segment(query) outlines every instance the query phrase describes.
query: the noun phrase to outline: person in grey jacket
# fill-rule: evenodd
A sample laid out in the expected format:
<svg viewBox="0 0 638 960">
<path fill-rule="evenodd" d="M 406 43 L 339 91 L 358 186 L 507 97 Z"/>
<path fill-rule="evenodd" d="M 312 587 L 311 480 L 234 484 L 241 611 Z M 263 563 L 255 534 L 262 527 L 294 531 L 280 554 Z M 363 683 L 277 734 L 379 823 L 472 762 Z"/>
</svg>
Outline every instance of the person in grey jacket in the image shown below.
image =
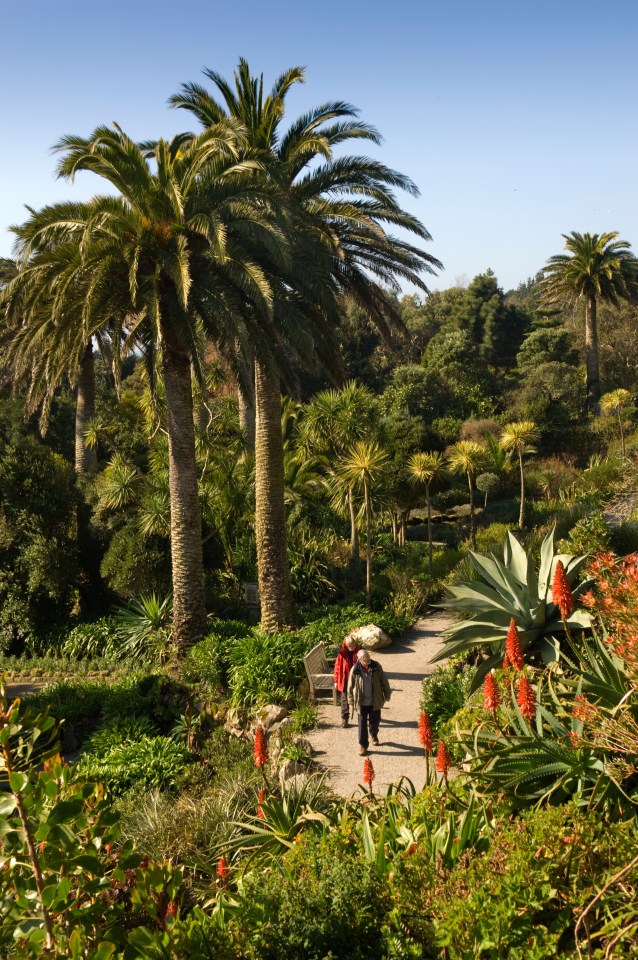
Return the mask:
<svg viewBox="0 0 638 960">
<path fill-rule="evenodd" d="M 362 757 L 367 754 L 369 745 L 368 728 L 371 742 L 374 746 L 379 744 L 378 736 L 382 706 L 390 699 L 391 693 L 390 687 L 382 667 L 377 661 L 371 659 L 369 651 L 362 649 L 357 653 L 357 662 L 351 671 L 348 683 L 348 701 L 353 711 L 358 713 L 358 736 L 360 748 L 359 752 Z"/>
</svg>

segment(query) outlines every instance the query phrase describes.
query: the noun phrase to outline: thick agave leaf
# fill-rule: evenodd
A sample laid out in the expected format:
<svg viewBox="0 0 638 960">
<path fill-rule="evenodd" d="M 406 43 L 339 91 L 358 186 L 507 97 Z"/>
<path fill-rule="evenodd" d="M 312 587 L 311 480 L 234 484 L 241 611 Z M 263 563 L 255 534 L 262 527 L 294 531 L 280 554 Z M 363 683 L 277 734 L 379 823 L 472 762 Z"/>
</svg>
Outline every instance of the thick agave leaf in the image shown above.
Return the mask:
<svg viewBox="0 0 638 960">
<path fill-rule="evenodd" d="M 541 603 L 545 603 L 547 596 L 547 592 L 551 584 L 552 567 L 552 563 L 554 555 L 554 542 L 555 526 L 543 540 L 540 552 L 540 565 L 538 579 L 538 598 Z"/>
<path fill-rule="evenodd" d="M 531 554 L 529 556 L 516 538 L 508 530 L 504 547 L 504 561 L 506 566 L 526 590 L 527 595 L 531 598 L 536 598 L 538 594 L 538 587 Z"/>
<path fill-rule="evenodd" d="M 526 587 L 521 584 L 500 561 L 470 552 L 470 557 L 473 565 L 477 571 L 496 591 L 501 597 L 509 603 L 514 603 L 520 612 L 524 612 L 530 605 L 530 600 L 527 594 Z"/>
<path fill-rule="evenodd" d="M 469 582 L 463 581 L 457 584 L 447 587 L 454 598 L 454 601 L 446 601 L 445 605 L 446 609 L 464 610 L 471 610 L 475 611 L 483 607 L 509 611 L 510 616 L 515 617 L 520 611 L 516 604 L 498 594 L 490 587 L 477 581 Z"/>
</svg>

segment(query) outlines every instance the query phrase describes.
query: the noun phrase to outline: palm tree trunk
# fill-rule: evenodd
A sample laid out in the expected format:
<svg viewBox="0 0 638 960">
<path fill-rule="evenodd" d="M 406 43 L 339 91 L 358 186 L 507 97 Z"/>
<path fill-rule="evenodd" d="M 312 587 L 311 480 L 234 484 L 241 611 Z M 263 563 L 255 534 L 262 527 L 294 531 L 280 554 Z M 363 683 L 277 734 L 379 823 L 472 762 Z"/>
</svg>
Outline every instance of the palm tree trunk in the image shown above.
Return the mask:
<svg viewBox="0 0 638 960">
<path fill-rule="evenodd" d="M 351 527 L 350 544 L 350 556 L 353 561 L 359 559 L 359 535 L 355 507 L 353 490 L 349 486 L 348 491 L 348 503 Z"/>
<path fill-rule="evenodd" d="M 371 609 L 372 604 L 371 589 L 371 515 L 369 493 L 367 484 L 364 480 L 365 516 L 366 514 L 366 598 L 368 609 Z"/>
<path fill-rule="evenodd" d="M 433 576 L 433 542 L 432 529 L 431 506 L 429 483 L 426 487 L 426 500 L 427 518 L 428 540 L 429 576 L 431 580 Z"/>
<path fill-rule="evenodd" d="M 281 423 L 281 398 L 279 384 L 260 362 L 255 363 L 255 398 L 256 420 L 255 453 L 255 485 L 256 507 L 255 524 L 258 576 L 261 605 L 261 626 L 264 631 L 275 632 L 294 624 L 294 607 L 291 588 L 287 547 L 284 489 L 284 462 Z"/>
<path fill-rule="evenodd" d="M 398 544 L 398 534 L 397 515 L 396 511 L 393 510 L 391 515 L 392 519 L 392 525 L 393 545 L 395 548 Z"/>
<path fill-rule="evenodd" d="M 254 454 L 255 446 L 255 412 L 254 397 L 247 397 L 240 386 L 238 392 L 239 418 L 240 428 L 246 442 L 246 447 L 249 454 Z"/>
<path fill-rule="evenodd" d="M 173 634 L 180 656 L 184 653 L 187 647 L 204 635 L 206 624 L 203 572 L 201 513 L 198 490 L 190 358 L 181 350 L 170 326 L 163 322 L 161 332 L 162 365 L 165 384 L 169 454 L 169 476 L 173 602 Z"/>
<path fill-rule="evenodd" d="M 471 538 L 473 550 L 476 550 L 476 530 L 474 504 L 474 494 L 471 473 L 467 473 L 469 492 L 470 518 Z"/>
<path fill-rule="evenodd" d="M 599 414 L 599 402 L 601 393 L 600 386 L 597 323 L 597 304 L 596 299 L 593 295 L 587 297 L 585 307 L 585 319 L 586 333 L 585 344 L 587 387 L 587 403 L 589 411 L 595 414 Z"/>
<path fill-rule="evenodd" d="M 401 515 L 400 536 L 400 546 L 404 547 L 406 542 L 406 515 L 404 511 Z"/>
<path fill-rule="evenodd" d="M 520 451 L 519 454 L 520 484 L 521 493 L 520 498 L 519 529 L 523 529 L 524 519 L 525 491 L 524 477 L 523 460 L 522 454 Z"/>
<path fill-rule="evenodd" d="M 95 449 L 86 446 L 87 423 L 95 416 L 95 372 L 92 340 L 90 340 L 84 350 L 81 358 L 77 381 L 76 415 L 75 422 L 75 470 L 78 475 L 97 471 L 97 454 Z"/>
</svg>

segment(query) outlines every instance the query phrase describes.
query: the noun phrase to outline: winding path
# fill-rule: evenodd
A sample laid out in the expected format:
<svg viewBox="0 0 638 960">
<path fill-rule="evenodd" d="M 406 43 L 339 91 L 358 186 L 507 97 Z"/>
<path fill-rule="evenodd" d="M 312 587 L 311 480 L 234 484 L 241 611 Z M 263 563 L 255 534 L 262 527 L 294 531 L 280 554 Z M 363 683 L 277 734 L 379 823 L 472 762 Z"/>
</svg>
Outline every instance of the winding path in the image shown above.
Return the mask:
<svg viewBox="0 0 638 960">
<path fill-rule="evenodd" d="M 386 649 L 372 653 L 373 657 L 381 663 L 392 688 L 392 700 L 383 708 L 378 747 L 370 746 L 369 754 L 375 770 L 375 792 L 384 792 L 388 784 L 397 782 L 403 777 L 409 778 L 418 790 L 423 787 L 425 777 L 424 756 L 418 738 L 418 721 L 423 678 L 432 673 L 436 666 L 430 659 L 440 650 L 442 643 L 441 633 L 452 622 L 444 614 L 434 614 L 420 620 L 402 639 Z M 331 786 L 337 794 L 347 797 L 356 793 L 362 781 L 363 760 L 358 753 L 356 716 L 347 729 L 341 726 L 340 708 L 327 701 L 321 701 L 319 707 L 319 726 L 307 735 L 315 751 L 315 759 L 328 774 Z"/>
</svg>

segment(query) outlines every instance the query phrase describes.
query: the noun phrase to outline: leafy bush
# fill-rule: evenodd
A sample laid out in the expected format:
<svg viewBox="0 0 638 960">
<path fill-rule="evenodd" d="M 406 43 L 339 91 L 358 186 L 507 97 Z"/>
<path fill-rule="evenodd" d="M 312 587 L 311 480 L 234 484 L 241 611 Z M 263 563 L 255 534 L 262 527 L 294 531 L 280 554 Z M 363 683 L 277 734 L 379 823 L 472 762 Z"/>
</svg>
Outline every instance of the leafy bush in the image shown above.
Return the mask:
<svg viewBox="0 0 638 960">
<path fill-rule="evenodd" d="M 495 554 L 501 558 L 503 554 L 503 543 L 513 524 L 499 523 L 492 523 L 485 527 L 479 527 L 476 532 L 476 552 L 484 554 Z M 467 540 L 463 545 L 465 549 L 471 549 L 471 541 Z"/>
<path fill-rule="evenodd" d="M 588 514 L 577 521 L 567 537 L 559 545 L 561 552 L 568 553 L 595 555 L 609 550 L 611 541 L 610 535 L 603 512 L 599 510 Z"/>
<path fill-rule="evenodd" d="M 431 721 L 434 737 L 440 736 L 440 726 L 452 718 L 464 705 L 470 694 L 473 679 L 476 673 L 476 668 L 472 666 L 458 662 L 452 662 L 437 667 L 431 675 L 423 680 L 420 708 L 428 713 Z"/>
<path fill-rule="evenodd" d="M 188 649 L 183 663 L 182 674 L 187 682 L 202 684 L 213 690 L 227 685 L 230 662 L 229 651 L 238 639 L 247 636 L 253 629 L 241 621 L 215 619 L 211 624 L 211 630 L 204 639 Z"/>
<path fill-rule="evenodd" d="M 257 960 L 317 960 L 381 960 L 386 954 L 382 932 L 390 904 L 386 885 L 373 866 L 360 858 L 346 855 L 340 843 L 328 836 L 322 840 L 308 839 L 294 848 L 286 859 L 283 873 L 279 870 L 253 874 L 246 879 L 243 891 L 244 909 L 230 922 L 230 931 L 237 941 L 246 945 L 246 957 Z"/>
<path fill-rule="evenodd" d="M 102 784 L 114 795 L 120 795 L 130 789 L 145 790 L 155 787 L 162 789 L 174 788 L 190 757 L 189 751 L 182 745 L 161 736 L 149 736 L 144 734 L 128 737 L 122 732 L 121 737 L 111 729 L 110 734 L 111 744 L 105 751 L 94 749 L 90 740 L 87 750 L 78 765 L 78 775 Z M 97 747 L 101 748 L 110 739 L 107 734 L 97 735 Z"/>
<path fill-rule="evenodd" d="M 63 721 L 62 730 L 67 749 L 74 749 L 102 724 L 126 718 L 130 721 L 139 718 L 149 719 L 157 732 L 168 733 L 181 711 L 181 704 L 185 699 L 187 690 L 165 676 L 140 673 L 132 673 L 112 684 L 105 681 L 64 681 L 45 688 L 29 697 L 29 703 L 36 709 L 49 708 L 51 714 L 59 721 Z"/>
<path fill-rule="evenodd" d="M 302 631 L 283 634 L 263 634 L 256 631 L 247 636 L 240 638 L 228 649 L 229 679 L 232 703 L 245 706 L 255 706 L 265 703 L 286 701 L 294 697 L 296 686 L 301 676 L 303 667 L 303 657 L 310 647 Z"/>
<path fill-rule="evenodd" d="M 116 634 L 116 625 L 112 618 L 107 617 L 90 623 L 78 624 L 67 633 L 59 648 L 62 655 L 79 660 L 99 658 L 110 660 L 118 659 L 120 652 Z"/>
<path fill-rule="evenodd" d="M 395 863 L 393 894 L 398 923 L 407 942 L 424 949 L 423 956 L 439 956 L 442 950 L 450 960 L 501 960 L 545 960 L 549 957 L 575 958 L 575 928 L 586 904 L 604 890 L 590 912 L 587 927 L 580 927 L 582 955 L 603 958 L 605 945 L 610 945 L 609 957 L 624 958 L 635 957 L 635 934 L 613 943 L 616 934 L 622 931 L 617 918 L 635 896 L 638 867 L 627 875 L 628 886 L 624 894 L 619 884 L 604 885 L 618 872 L 618 861 L 629 861 L 638 851 L 638 840 L 634 824 L 609 825 L 569 805 L 530 811 L 510 822 L 502 821 L 493 833 L 488 853 L 462 861 L 445 876 L 431 861 L 426 850 L 417 849 L 413 855 Z M 601 944 L 601 953 L 587 950 Z"/>
<path fill-rule="evenodd" d="M 610 546 L 613 551 L 620 556 L 624 556 L 638 551 L 638 522 L 632 521 L 626 521 L 610 529 Z"/>
</svg>

